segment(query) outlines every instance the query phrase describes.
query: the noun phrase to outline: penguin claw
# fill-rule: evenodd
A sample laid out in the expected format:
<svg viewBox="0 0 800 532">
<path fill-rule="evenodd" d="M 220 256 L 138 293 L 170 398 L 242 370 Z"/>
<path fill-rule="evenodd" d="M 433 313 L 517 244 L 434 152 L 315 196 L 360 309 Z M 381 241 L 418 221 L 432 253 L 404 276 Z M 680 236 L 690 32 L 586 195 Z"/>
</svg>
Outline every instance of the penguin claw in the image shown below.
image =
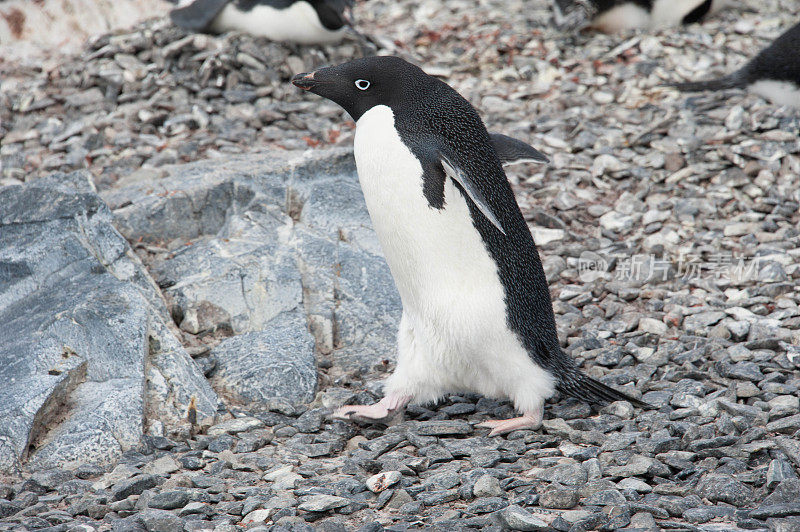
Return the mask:
<svg viewBox="0 0 800 532">
<path fill-rule="evenodd" d="M 379 403 L 371 405 L 348 405 L 338 408 L 332 415 L 333 419 L 348 421 L 373 422 L 386 420 L 390 415 L 391 412 L 385 407 Z"/>
<path fill-rule="evenodd" d="M 339 408 L 331 414 L 333 419 L 366 423 L 377 422 L 382 422 L 387 420 L 403 408 L 411 400 L 411 396 L 399 395 L 394 394 L 385 397 L 375 404 L 369 405 L 346 405 Z"/>
<path fill-rule="evenodd" d="M 487 420 L 476 425 L 476 427 L 492 429 L 489 434 L 490 437 L 506 434 L 513 431 L 526 429 L 535 430 L 541 426 L 542 422 L 542 417 L 541 413 L 528 414 L 518 417 L 505 420 Z"/>
</svg>

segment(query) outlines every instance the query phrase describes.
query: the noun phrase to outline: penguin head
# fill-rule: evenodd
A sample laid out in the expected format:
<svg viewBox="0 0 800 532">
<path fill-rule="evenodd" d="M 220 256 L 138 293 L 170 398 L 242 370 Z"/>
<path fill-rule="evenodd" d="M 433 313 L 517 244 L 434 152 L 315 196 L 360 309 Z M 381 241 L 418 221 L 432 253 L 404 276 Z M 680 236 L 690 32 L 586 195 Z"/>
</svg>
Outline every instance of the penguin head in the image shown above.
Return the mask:
<svg viewBox="0 0 800 532">
<path fill-rule="evenodd" d="M 355 60 L 331 67 L 324 67 L 308 73 L 297 74 L 291 79 L 294 85 L 304 90 L 320 95 L 340 105 L 356 121 L 368 110 L 379 105 L 385 105 L 395 110 L 400 106 L 414 98 L 418 99 L 429 90 L 434 90 L 440 82 L 424 73 L 420 68 L 398 57 L 388 56 L 374 56 Z"/>
</svg>

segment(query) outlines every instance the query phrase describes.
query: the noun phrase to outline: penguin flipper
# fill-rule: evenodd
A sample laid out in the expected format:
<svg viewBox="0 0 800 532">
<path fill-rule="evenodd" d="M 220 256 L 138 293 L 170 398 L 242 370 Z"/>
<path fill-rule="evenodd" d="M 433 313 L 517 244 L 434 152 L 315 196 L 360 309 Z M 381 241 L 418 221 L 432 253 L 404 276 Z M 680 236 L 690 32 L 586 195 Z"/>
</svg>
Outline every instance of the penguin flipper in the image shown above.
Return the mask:
<svg viewBox="0 0 800 532">
<path fill-rule="evenodd" d="M 490 137 L 494 148 L 503 165 L 506 166 L 526 162 L 542 162 L 546 163 L 550 161 L 544 154 L 522 141 L 499 133 L 490 133 Z"/>
<path fill-rule="evenodd" d="M 174 24 L 182 28 L 192 31 L 206 31 L 223 8 L 228 4 L 230 0 L 196 0 L 186 6 L 174 9 L 170 13 L 170 17 Z"/>
<path fill-rule="evenodd" d="M 506 233 L 498 219 L 492 211 L 488 203 L 472 178 L 460 168 L 451 161 L 453 160 L 440 150 L 439 153 L 441 165 L 444 170 L 446 176 L 450 177 L 453 181 L 457 182 L 484 216 L 505 236 Z"/>
</svg>

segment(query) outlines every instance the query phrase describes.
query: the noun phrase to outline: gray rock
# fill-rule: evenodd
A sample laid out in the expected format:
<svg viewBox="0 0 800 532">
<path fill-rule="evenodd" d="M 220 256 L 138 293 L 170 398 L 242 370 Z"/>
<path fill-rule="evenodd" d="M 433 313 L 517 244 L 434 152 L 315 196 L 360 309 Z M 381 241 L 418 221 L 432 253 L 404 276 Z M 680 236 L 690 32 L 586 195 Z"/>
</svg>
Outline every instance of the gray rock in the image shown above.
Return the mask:
<svg viewBox="0 0 800 532">
<path fill-rule="evenodd" d="M 350 502 L 348 499 L 341 497 L 329 495 L 314 495 L 306 498 L 298 505 L 298 509 L 310 512 L 324 512 L 330 510 L 347 506 Z"/>
<path fill-rule="evenodd" d="M 475 483 L 472 490 L 473 494 L 476 498 L 485 497 L 495 497 L 504 495 L 505 493 L 500 486 L 498 479 L 487 474 L 480 477 Z"/>
<path fill-rule="evenodd" d="M 800 479 L 789 479 L 784 481 L 775 488 L 773 492 L 766 497 L 761 502 L 762 505 L 770 505 L 786 503 L 792 503 L 796 502 L 796 495 L 800 487 Z"/>
<path fill-rule="evenodd" d="M 763 520 L 773 517 L 800 516 L 800 502 L 796 502 L 794 503 L 788 503 L 760 506 L 749 513 L 750 517 Z"/>
<path fill-rule="evenodd" d="M 11 516 L 22 510 L 22 506 L 14 503 L 10 501 L 4 499 L 0 499 L 0 518 L 6 518 Z"/>
<path fill-rule="evenodd" d="M 283 399 L 294 405 L 310 402 L 315 396 L 317 384 L 317 374 L 313 338 L 306 328 L 305 316 L 298 310 L 276 316 L 265 331 L 242 334 L 224 341 L 211 352 L 217 361 L 217 369 L 212 379 L 215 388 L 238 401 L 248 404 L 268 405 L 273 399 Z"/>
<path fill-rule="evenodd" d="M 218 398 L 167 327 L 168 313 L 157 289 L 123 237 L 112 226 L 110 212 L 94 191 L 87 173 L 57 174 L 24 186 L 0 188 L 0 319 L 5 325 L 8 340 L 0 345 L 0 380 L 16 384 L 0 391 L 0 416 L 7 421 L 0 426 L 0 470 L 13 471 L 28 457 L 32 468 L 44 469 L 89 461 L 108 462 L 139 443 L 144 432 L 145 400 L 154 407 L 151 413 L 173 427 L 182 417 L 193 396 L 201 418 L 215 415 Z M 30 443 L 36 443 L 30 457 Z"/>
<path fill-rule="evenodd" d="M 296 152 L 272 152 L 256 157 L 229 158 L 224 161 L 173 167 L 170 171 L 127 182 L 103 195 L 113 208 L 119 230 L 130 240 L 167 241 L 193 239 L 194 243 L 156 261 L 152 270 L 179 312 L 182 328 L 191 333 L 227 328 L 236 333 L 268 331 L 280 314 L 305 313 L 306 329 L 313 335 L 318 352 L 331 353 L 334 364 L 347 372 L 369 374 L 394 358 L 396 331 L 401 309 L 399 297 L 369 221 L 349 150 L 317 151 L 312 158 Z"/>
<path fill-rule="evenodd" d="M 499 512 L 500 519 L 504 526 L 511 530 L 524 531 L 528 532 L 540 530 L 549 530 L 549 524 L 533 515 L 518 505 L 511 505 Z"/>
<path fill-rule="evenodd" d="M 766 483 L 768 489 L 773 489 L 786 479 L 796 479 L 797 475 L 794 470 L 791 464 L 785 460 L 779 459 L 773 459 L 770 463 L 768 467 Z"/>
<path fill-rule="evenodd" d="M 581 486 L 587 482 L 587 472 L 577 463 L 571 464 L 560 464 L 552 467 L 532 469 L 527 473 L 530 477 L 550 482 L 557 482 L 560 484 L 570 486 Z"/>
<path fill-rule="evenodd" d="M 539 502 L 541 506 L 545 508 L 566 509 L 571 509 L 577 505 L 579 497 L 577 492 L 574 488 L 561 486 L 556 484 L 553 484 L 544 489 L 541 493 Z"/>
<path fill-rule="evenodd" d="M 473 430 L 472 426 L 468 423 L 462 421 L 450 420 L 448 421 L 430 421 L 420 422 L 417 426 L 417 431 L 424 436 L 441 436 L 464 435 L 471 434 Z"/>
<path fill-rule="evenodd" d="M 767 424 L 767 431 L 792 434 L 799 430 L 800 430 L 800 414 L 795 414 L 795 415 L 775 420 Z"/>
<path fill-rule="evenodd" d="M 508 502 L 499 497 L 483 497 L 485 498 L 480 498 L 471 503 L 467 508 L 468 513 L 483 514 L 495 512 L 507 506 Z"/>
<path fill-rule="evenodd" d="M 177 509 L 186 506 L 190 499 L 189 494 L 185 491 L 173 490 L 159 493 L 150 498 L 147 504 L 150 508 L 169 510 Z"/>
<path fill-rule="evenodd" d="M 156 478 L 152 475 L 143 474 L 145 475 L 137 475 L 131 478 L 125 479 L 115 484 L 111 490 L 113 498 L 116 501 L 122 500 L 132 495 L 140 495 L 144 490 L 154 488 L 157 484 Z"/>
<path fill-rule="evenodd" d="M 752 488 L 737 480 L 730 476 L 712 474 L 704 477 L 698 484 L 696 490 L 699 495 L 708 499 L 713 502 L 725 502 L 737 506 L 742 506 L 753 501 L 754 494 Z"/>
<path fill-rule="evenodd" d="M 184 530 L 183 521 L 177 516 L 168 511 L 155 509 L 148 509 L 139 513 L 137 517 L 142 523 L 148 532 L 179 532 Z"/>
<path fill-rule="evenodd" d="M 688 316 L 683 320 L 683 326 L 686 331 L 693 334 L 697 333 L 701 333 L 727 316 L 723 311 L 711 311 L 709 312 L 702 312 Z"/>
</svg>

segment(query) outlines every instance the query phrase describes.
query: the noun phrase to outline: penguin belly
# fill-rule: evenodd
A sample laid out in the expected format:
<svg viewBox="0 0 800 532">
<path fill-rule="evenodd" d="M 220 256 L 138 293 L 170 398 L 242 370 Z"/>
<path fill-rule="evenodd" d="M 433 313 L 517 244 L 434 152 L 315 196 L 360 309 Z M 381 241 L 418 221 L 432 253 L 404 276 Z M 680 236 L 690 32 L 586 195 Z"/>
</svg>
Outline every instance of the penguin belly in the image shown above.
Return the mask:
<svg viewBox="0 0 800 532">
<path fill-rule="evenodd" d="M 792 82 L 764 79 L 752 83 L 748 88 L 749 91 L 762 97 L 778 105 L 785 105 L 800 108 L 800 86 Z"/>
<path fill-rule="evenodd" d="M 614 33 L 627 30 L 645 28 L 649 26 L 651 21 L 650 13 L 642 7 L 629 1 L 629 3 L 618 5 L 601 14 L 594 19 L 591 26 L 605 33 Z"/>
<path fill-rule="evenodd" d="M 403 142 L 394 126 L 394 115 L 389 107 L 380 105 L 368 110 L 357 122 L 354 149 L 359 178 L 372 222 L 403 303 L 403 314 L 398 335 L 398 360 L 396 372 L 387 380 L 386 392 L 410 396 L 418 403 L 436 401 L 447 393 L 470 391 L 493 397 L 511 399 L 520 411 L 532 411 L 554 392 L 554 379 L 550 373 L 533 362 L 518 336 L 508 328 L 505 292 L 496 265 L 473 222 L 466 200 L 449 178 L 444 185 L 445 205 L 441 210 L 431 207 L 423 194 L 423 170 L 419 160 Z"/>
<path fill-rule="evenodd" d="M 304 1 L 299 1 L 284 9 L 277 9 L 264 5 L 256 5 L 249 11 L 240 11 L 233 2 L 227 4 L 213 22 L 211 29 L 217 33 L 222 33 L 235 30 L 245 32 L 257 36 L 264 36 L 271 40 L 281 42 L 291 42 L 308 45 L 315 44 L 330 44 L 340 41 L 344 35 L 345 29 L 329 30 L 322 25 L 316 12 L 310 4 Z"/>
<path fill-rule="evenodd" d="M 703 0 L 655 0 L 653 4 L 651 29 L 658 29 L 676 26 L 680 25 L 686 16 L 703 3 Z M 727 5 L 727 0 L 712 0 L 706 16 L 710 15 L 718 11 Z"/>
</svg>

